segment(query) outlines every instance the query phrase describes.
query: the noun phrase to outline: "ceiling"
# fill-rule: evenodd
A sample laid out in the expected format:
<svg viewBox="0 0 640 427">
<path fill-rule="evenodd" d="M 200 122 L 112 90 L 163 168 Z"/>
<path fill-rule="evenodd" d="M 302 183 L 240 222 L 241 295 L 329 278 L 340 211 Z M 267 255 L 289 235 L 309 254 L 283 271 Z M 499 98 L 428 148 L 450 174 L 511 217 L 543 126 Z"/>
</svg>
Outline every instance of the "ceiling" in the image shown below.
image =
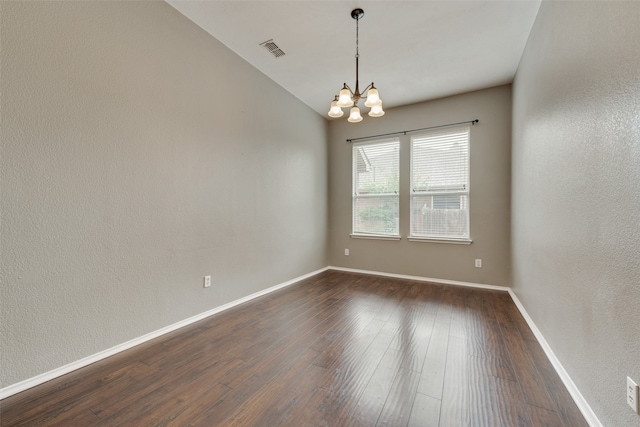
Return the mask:
<svg viewBox="0 0 640 427">
<path fill-rule="evenodd" d="M 512 82 L 541 0 L 515 0 L 381 1 L 377 0 L 321 1 L 245 1 L 241 0 L 213 1 L 165 0 L 171 5 L 270 78 L 326 118 L 329 104 L 345 83 L 355 90 L 355 54 L 356 22 L 351 16 L 351 10 L 357 7 L 364 9 L 365 15 L 359 22 L 359 77 L 361 90 L 373 81 L 379 90 L 385 109 L 504 84 Z M 259 44 L 271 38 L 286 55 L 276 58 Z"/>
</svg>

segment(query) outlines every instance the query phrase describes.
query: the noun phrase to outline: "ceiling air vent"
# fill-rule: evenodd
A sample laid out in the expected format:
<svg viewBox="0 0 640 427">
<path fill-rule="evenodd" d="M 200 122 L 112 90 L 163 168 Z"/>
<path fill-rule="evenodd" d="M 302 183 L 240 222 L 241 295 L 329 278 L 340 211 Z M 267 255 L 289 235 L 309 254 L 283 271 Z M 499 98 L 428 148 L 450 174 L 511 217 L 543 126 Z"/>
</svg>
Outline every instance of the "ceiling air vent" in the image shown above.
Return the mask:
<svg viewBox="0 0 640 427">
<path fill-rule="evenodd" d="M 274 57 L 278 58 L 284 56 L 285 54 L 277 45 L 273 40 L 274 39 L 271 39 L 259 44 L 262 46 L 270 52 Z"/>
</svg>

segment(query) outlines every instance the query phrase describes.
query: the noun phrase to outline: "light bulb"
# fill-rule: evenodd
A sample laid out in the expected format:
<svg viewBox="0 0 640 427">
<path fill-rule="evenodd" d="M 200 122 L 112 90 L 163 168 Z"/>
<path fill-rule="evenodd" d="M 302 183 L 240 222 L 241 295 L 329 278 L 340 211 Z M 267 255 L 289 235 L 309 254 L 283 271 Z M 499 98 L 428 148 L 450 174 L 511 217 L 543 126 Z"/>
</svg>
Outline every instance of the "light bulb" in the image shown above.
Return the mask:
<svg viewBox="0 0 640 427">
<path fill-rule="evenodd" d="M 384 115 L 385 113 L 382 108 L 382 102 L 380 101 L 381 102 L 377 105 L 374 105 L 371 109 L 368 114 L 371 117 L 380 117 Z"/>
<path fill-rule="evenodd" d="M 338 105 L 337 96 L 331 104 L 330 111 L 328 112 L 328 116 L 336 118 L 341 117 L 345 114 L 344 113 L 341 108 Z"/>
<path fill-rule="evenodd" d="M 355 105 L 350 111 L 350 115 L 348 119 L 348 121 L 352 123 L 356 123 L 362 121 L 363 119 L 360 112 L 359 108 Z"/>
<path fill-rule="evenodd" d="M 372 86 L 367 93 L 367 99 L 364 105 L 367 107 L 371 107 L 382 104 L 381 103 L 381 102 L 378 91 L 375 87 Z"/>
<path fill-rule="evenodd" d="M 346 83 L 341 91 L 340 90 L 337 106 L 341 108 L 350 107 L 354 105 L 354 103 L 351 97 L 351 91 L 347 88 Z"/>
</svg>

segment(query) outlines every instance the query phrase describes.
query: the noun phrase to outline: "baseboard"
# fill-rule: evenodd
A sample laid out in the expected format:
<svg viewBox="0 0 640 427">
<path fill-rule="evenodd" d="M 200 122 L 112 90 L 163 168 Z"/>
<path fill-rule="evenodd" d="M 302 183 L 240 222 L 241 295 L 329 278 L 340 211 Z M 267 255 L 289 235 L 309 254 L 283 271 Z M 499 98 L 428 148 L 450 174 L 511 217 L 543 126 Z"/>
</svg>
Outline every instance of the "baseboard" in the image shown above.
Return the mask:
<svg viewBox="0 0 640 427">
<path fill-rule="evenodd" d="M 300 281 L 318 274 L 329 269 L 328 266 L 279 284 L 207 311 L 181 321 L 134 339 L 60 367 L 47 372 L 0 389 L 0 400 L 51 380 L 131 348 L 211 316 L 251 300 L 291 285 Z"/>
<path fill-rule="evenodd" d="M 503 291 L 508 292 L 529 326 L 584 417 L 591 427 L 603 427 L 597 417 L 572 380 L 515 294 L 509 287 L 415 276 L 331 266 L 328 266 L 298 277 L 231 302 L 134 339 L 63 366 L 4 388 L 0 389 L 0 400 L 106 358 L 173 331 L 256 298 L 286 287 L 327 270 L 333 270 L 428 282 L 441 284 L 470 287 Z"/>
<path fill-rule="evenodd" d="M 479 288 L 486 289 L 503 291 L 507 292 L 509 288 L 505 286 L 492 285 L 458 281 L 444 279 L 430 278 L 419 276 L 406 275 L 382 272 L 349 268 L 329 266 L 328 269 L 333 270 L 358 273 L 395 278 L 429 282 L 439 284 Z"/>
<path fill-rule="evenodd" d="M 554 353 L 542 334 L 533 321 L 513 291 L 508 289 L 510 296 L 521 313 L 543 349 L 547 357 L 550 361 L 576 404 L 588 423 L 592 427 L 603 427 L 595 414 L 574 383 Z"/>
</svg>

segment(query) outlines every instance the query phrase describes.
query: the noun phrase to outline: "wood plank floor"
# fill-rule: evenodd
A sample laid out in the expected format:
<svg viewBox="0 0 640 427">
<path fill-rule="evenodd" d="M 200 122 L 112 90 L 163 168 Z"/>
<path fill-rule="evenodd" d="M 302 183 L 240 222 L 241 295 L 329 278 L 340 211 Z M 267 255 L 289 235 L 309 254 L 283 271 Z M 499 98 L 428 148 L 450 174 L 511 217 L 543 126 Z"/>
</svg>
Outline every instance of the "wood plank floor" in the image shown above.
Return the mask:
<svg viewBox="0 0 640 427">
<path fill-rule="evenodd" d="M 1 401 L 1 426 L 417 426 L 425 427 L 502 426 L 588 426 L 507 293 L 333 271 L 329 271 L 226 311 Z"/>
</svg>

